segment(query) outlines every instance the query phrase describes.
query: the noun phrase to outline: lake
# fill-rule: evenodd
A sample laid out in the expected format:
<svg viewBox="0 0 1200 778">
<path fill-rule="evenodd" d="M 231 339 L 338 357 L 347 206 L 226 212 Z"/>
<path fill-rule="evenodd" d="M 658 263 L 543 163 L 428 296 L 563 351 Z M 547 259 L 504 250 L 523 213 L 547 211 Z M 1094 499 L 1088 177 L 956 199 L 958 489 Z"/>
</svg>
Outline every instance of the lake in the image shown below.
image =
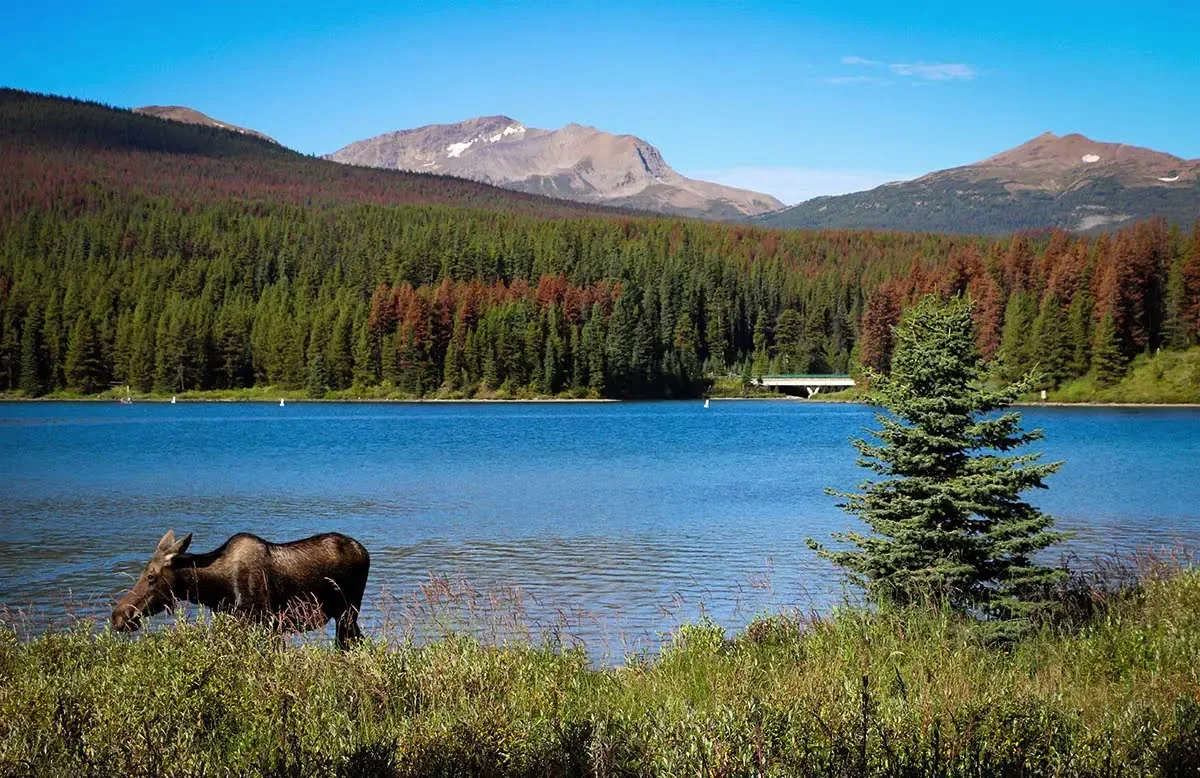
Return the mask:
<svg viewBox="0 0 1200 778">
<path fill-rule="evenodd" d="M 613 654 L 654 643 L 657 634 L 704 612 L 732 628 L 762 611 L 791 606 L 826 610 L 845 594 L 839 575 L 803 544 L 854 525 L 824 488 L 851 488 L 865 475 L 847 439 L 872 423 L 872 411 L 863 406 L 782 401 L 693 401 L 632 403 L 296 403 L 287 405 L 216 403 L 0 403 L 0 603 L 40 616 L 107 611 L 113 594 L 130 585 L 166 529 L 194 533 L 193 551 L 209 550 L 240 530 L 281 541 L 335 529 L 360 539 L 373 555 L 365 616 L 370 624 L 412 622 L 439 602 L 462 618 L 508 624 L 556 625 L 594 650 Z M 1025 426 L 1044 428 L 1047 439 L 1034 448 L 1066 464 L 1033 499 L 1075 534 L 1065 550 L 1082 555 L 1200 542 L 1200 411 L 1194 409 L 1024 408 Z"/>
</svg>

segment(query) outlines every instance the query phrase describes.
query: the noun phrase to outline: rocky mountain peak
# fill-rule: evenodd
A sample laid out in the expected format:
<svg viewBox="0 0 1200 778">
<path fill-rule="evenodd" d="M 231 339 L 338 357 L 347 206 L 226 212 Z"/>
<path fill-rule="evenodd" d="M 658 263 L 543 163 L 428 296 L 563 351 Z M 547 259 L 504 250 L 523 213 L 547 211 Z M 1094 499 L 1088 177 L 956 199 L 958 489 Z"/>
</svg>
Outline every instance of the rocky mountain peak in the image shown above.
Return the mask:
<svg viewBox="0 0 1200 778">
<path fill-rule="evenodd" d="M 353 164 L 451 175 L 547 196 L 647 210 L 720 218 L 739 218 L 780 208 L 783 204 L 768 195 L 688 179 L 669 167 L 656 147 L 635 135 L 609 133 L 584 124 L 570 123 L 557 130 L 534 129 L 503 115 L 473 118 L 453 124 L 428 126 L 388 133 L 350 144 L 326 157 L 333 160 Z"/>
</svg>

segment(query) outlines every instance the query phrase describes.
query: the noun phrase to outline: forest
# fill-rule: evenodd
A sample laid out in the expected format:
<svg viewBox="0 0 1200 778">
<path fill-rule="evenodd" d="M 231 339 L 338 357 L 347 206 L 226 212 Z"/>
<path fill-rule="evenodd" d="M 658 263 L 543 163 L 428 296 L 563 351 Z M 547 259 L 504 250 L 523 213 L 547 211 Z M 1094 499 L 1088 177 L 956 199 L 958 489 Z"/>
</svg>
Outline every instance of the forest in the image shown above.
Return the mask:
<svg viewBox="0 0 1200 778">
<path fill-rule="evenodd" d="M 184 125 L 91 104 L 5 90 L 0 96 L 0 332 L 0 392 L 32 397 L 57 392 L 91 394 L 124 384 L 142 393 L 260 386 L 398 396 L 560 395 L 618 397 L 676 397 L 700 394 L 713 376 L 888 370 L 893 326 L 903 310 L 926 292 L 974 298 L 978 346 L 1001 382 L 1038 369 L 1047 388 L 1090 373 L 1100 386 L 1119 381 L 1134 355 L 1200 343 L 1200 224 L 1186 231 L 1154 219 L 1095 239 L 1053 230 L 998 238 L 858 231 L 802 232 L 637 215 L 524 195 L 455 179 L 345 167 L 223 130 Z"/>
</svg>

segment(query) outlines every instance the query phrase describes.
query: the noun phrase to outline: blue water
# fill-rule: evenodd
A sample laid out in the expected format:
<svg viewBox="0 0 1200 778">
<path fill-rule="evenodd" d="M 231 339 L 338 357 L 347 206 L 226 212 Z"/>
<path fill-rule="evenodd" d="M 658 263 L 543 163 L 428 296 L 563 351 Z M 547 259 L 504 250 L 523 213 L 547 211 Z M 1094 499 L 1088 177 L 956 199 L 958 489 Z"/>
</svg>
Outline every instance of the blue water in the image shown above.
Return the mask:
<svg viewBox="0 0 1200 778">
<path fill-rule="evenodd" d="M 703 612 L 734 628 L 759 611 L 784 606 L 824 609 L 845 593 L 838 573 L 807 550 L 803 540 L 854 526 L 824 488 L 849 488 L 864 476 L 847 439 L 873 422 L 867 407 L 790 401 L 716 402 L 707 410 L 695 401 L 647 403 L 461 404 L 232 404 L 0 403 L 0 603 L 53 615 L 68 607 L 104 609 L 140 570 L 163 531 L 194 532 L 193 550 L 208 550 L 240 530 L 282 541 L 332 529 L 357 537 L 373 554 L 368 602 L 409 597 L 428 576 L 475 587 L 478 611 L 520 604 L 520 616 L 533 624 L 568 623 L 568 633 L 590 644 L 637 643 Z M 1187 409 L 1035 409 L 1025 410 L 1026 426 L 1045 428 L 1046 440 L 1035 448 L 1067 463 L 1033 499 L 1075 534 L 1066 549 L 1080 555 L 1200 542 L 1200 411 Z"/>
</svg>

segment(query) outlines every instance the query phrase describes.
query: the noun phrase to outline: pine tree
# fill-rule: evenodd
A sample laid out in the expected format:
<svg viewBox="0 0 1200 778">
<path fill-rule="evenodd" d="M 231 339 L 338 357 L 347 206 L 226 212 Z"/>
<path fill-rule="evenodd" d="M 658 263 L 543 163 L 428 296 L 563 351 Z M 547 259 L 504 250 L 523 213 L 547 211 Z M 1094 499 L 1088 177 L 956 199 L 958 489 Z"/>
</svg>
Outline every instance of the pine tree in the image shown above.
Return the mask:
<svg viewBox="0 0 1200 778">
<path fill-rule="evenodd" d="M 1095 341 L 1092 351 L 1092 365 L 1095 372 L 1097 384 L 1102 388 L 1114 385 L 1123 378 L 1126 370 L 1124 356 L 1121 350 L 1119 339 L 1113 317 L 1107 314 L 1101 320 L 1096 330 Z"/>
<path fill-rule="evenodd" d="M 309 396 L 313 398 L 320 398 L 324 397 L 329 388 L 329 374 L 326 360 L 322 354 L 318 353 L 311 358 L 309 365 L 306 385 Z"/>
<path fill-rule="evenodd" d="M 1018 413 L 994 414 L 1030 388 L 1024 381 L 997 392 L 979 388 L 985 374 L 973 335 L 971 303 L 959 298 L 945 304 L 928 295 L 897 326 L 891 376 L 872 381 L 872 401 L 891 415 L 878 414 L 878 442 L 853 440 L 864 465 L 887 479 L 863 483 L 863 493 L 842 494 L 845 509 L 865 521 L 872 535 L 850 532 L 833 536 L 858 548 L 830 550 L 810 539 L 809 546 L 847 570 L 854 580 L 885 601 L 909 603 L 928 597 L 942 598 L 958 610 L 1000 622 L 1001 632 L 1049 607 L 1042 593 L 1062 572 L 1033 563 L 1030 556 L 1063 538 L 1050 529 L 1054 520 L 1020 498 L 1022 491 L 1044 487 L 1043 479 L 1060 468 L 1061 463 L 1037 464 L 1038 455 L 1007 455 L 1012 449 L 1040 438 L 1040 431 L 1021 432 Z"/>
<path fill-rule="evenodd" d="M 1056 295 L 1048 294 L 1044 300 L 1033 328 L 1033 351 L 1040 379 L 1039 386 L 1046 388 L 1055 388 L 1062 384 L 1071 374 L 1070 366 L 1074 355 L 1068 325 L 1067 315 Z"/>
<path fill-rule="evenodd" d="M 769 371 L 769 348 L 766 324 L 766 316 L 760 308 L 755 318 L 755 323 L 752 336 L 753 353 L 751 370 L 753 378 L 760 378 Z"/>
<path fill-rule="evenodd" d="M 777 318 L 775 328 L 776 354 L 780 361 L 783 371 L 787 373 L 795 373 L 800 372 L 799 348 L 802 335 L 802 320 L 799 312 L 790 308 L 781 312 Z"/>
<path fill-rule="evenodd" d="M 1181 350 L 1188 347 L 1188 329 L 1186 317 L 1187 297 L 1187 288 L 1184 272 L 1184 256 L 1181 252 L 1168 267 L 1164 298 L 1163 337 L 1163 344 L 1165 348 Z"/>
<path fill-rule="evenodd" d="M 1068 370 L 1072 376 L 1083 376 L 1091 367 L 1091 335 L 1093 308 L 1093 301 L 1089 292 L 1081 289 L 1072 300 L 1068 313 L 1068 338 L 1072 351 L 1072 355 Z"/>
<path fill-rule="evenodd" d="M 1023 291 L 1017 291 L 1010 297 L 1005 313 L 1004 326 L 998 356 L 1000 375 L 1006 381 L 1017 381 L 1033 368 L 1033 326 L 1037 313 L 1036 307 L 1032 297 Z"/>
<path fill-rule="evenodd" d="M 65 359 L 65 371 L 67 383 L 69 387 L 85 394 L 96 392 L 101 388 L 100 384 L 102 367 L 97 346 L 94 327 L 86 313 L 80 312 L 77 317 L 70 339 Z"/>
<path fill-rule="evenodd" d="M 869 299 L 863 319 L 859 354 L 861 363 L 866 368 L 883 373 L 888 371 L 891 363 L 893 344 L 893 329 L 900 317 L 900 302 L 897 294 L 891 285 L 884 284 Z"/>
<path fill-rule="evenodd" d="M 25 318 L 21 340 L 21 357 L 19 381 L 19 388 L 26 397 L 37 397 L 45 392 L 47 371 L 46 367 L 45 350 L 42 344 L 42 332 L 43 322 L 40 306 L 31 306 Z"/>
</svg>

